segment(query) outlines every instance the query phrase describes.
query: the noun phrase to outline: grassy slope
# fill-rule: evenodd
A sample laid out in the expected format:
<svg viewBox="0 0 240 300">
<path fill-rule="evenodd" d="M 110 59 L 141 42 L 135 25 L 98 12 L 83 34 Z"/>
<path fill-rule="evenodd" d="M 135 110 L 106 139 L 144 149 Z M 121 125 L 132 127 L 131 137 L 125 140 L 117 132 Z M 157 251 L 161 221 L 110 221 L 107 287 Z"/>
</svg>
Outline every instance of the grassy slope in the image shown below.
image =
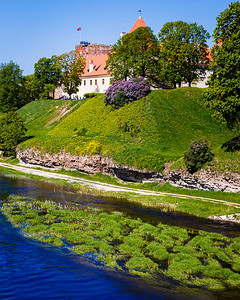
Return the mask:
<svg viewBox="0 0 240 300">
<path fill-rule="evenodd" d="M 21 109 L 22 116 L 28 120 L 29 132 L 34 132 L 36 138 L 28 140 L 22 147 L 33 146 L 52 152 L 58 152 L 63 148 L 68 152 L 80 154 L 87 153 L 93 154 L 99 152 L 103 154 L 112 156 L 116 162 L 141 168 L 154 169 L 161 171 L 165 161 L 176 160 L 182 157 L 184 151 L 188 149 L 190 141 L 205 136 L 213 146 L 213 150 L 218 154 L 223 143 L 233 138 L 233 134 L 223 125 L 211 117 L 210 113 L 201 103 L 202 90 L 195 88 L 180 88 L 182 89 L 152 91 L 149 96 L 115 111 L 103 104 L 103 95 L 86 101 L 51 130 L 43 129 L 42 124 L 46 124 L 46 112 L 40 111 L 41 103 L 32 102 L 31 107 Z M 36 118 L 31 121 L 32 110 L 35 111 Z M 50 108 L 44 110 L 46 111 L 56 110 L 55 104 Z"/>
<path fill-rule="evenodd" d="M 43 136 L 49 131 L 56 126 L 59 122 L 61 120 L 68 114 L 72 111 L 71 108 L 74 109 L 74 106 L 79 107 L 80 102 L 71 100 L 38 100 L 29 103 L 20 109 L 18 110 L 18 114 L 22 117 L 26 125 L 28 130 L 26 135 L 33 136 L 37 136 L 35 137 Z"/>
</svg>

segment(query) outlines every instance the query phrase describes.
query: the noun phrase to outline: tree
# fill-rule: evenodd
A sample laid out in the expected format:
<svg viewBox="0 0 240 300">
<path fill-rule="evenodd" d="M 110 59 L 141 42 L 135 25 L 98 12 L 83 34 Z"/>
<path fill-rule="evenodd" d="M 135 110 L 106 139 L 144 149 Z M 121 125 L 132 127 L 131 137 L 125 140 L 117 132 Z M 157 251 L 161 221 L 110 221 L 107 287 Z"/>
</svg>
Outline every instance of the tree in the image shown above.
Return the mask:
<svg viewBox="0 0 240 300">
<path fill-rule="evenodd" d="M 38 94 L 37 96 L 37 91 L 34 79 L 34 74 L 30 74 L 32 75 L 28 75 L 24 76 L 24 83 L 27 95 L 29 99 L 29 101 L 33 101 L 37 98 Z"/>
<path fill-rule="evenodd" d="M 61 68 L 58 63 L 57 56 L 51 56 L 53 57 L 49 58 L 44 57 L 38 60 L 38 61 L 34 66 L 34 82 L 33 82 L 36 89 L 36 93 L 38 98 L 42 98 L 46 97 L 46 90 L 45 86 L 50 84 L 50 85 L 55 87 L 56 88 L 59 84 L 61 80 L 62 77 Z M 54 92 L 53 94 L 53 99 L 54 97 Z"/>
<path fill-rule="evenodd" d="M 170 22 L 166 23 L 158 34 L 161 52 L 160 57 L 163 74 L 166 80 L 172 83 L 175 88 L 177 84 L 181 85 L 181 82 L 188 82 L 189 86 L 195 81 L 205 75 L 206 70 L 208 63 L 208 52 L 206 40 L 210 37 L 209 33 L 202 26 L 195 23 L 189 23 L 181 21 L 177 21 L 175 22 Z"/>
<path fill-rule="evenodd" d="M 26 129 L 22 119 L 18 116 L 16 112 L 8 112 L 6 116 L 1 119 L 0 120 L 0 150 L 2 150 L 4 156 L 10 156 L 14 155 L 15 157 L 15 149 L 18 144 L 24 140 Z"/>
<path fill-rule="evenodd" d="M 146 79 L 147 84 L 151 86 L 158 87 L 162 83 L 159 70 L 159 48 L 157 39 L 150 28 L 146 27 L 141 27 L 130 33 L 127 34 L 117 41 L 117 42 L 112 48 L 112 53 L 110 54 L 106 64 L 106 66 L 114 79 L 117 80 L 127 80 L 132 78 L 136 78 L 140 76 Z"/>
<path fill-rule="evenodd" d="M 71 97 L 72 94 L 78 92 L 79 88 L 78 88 L 81 83 L 81 77 L 80 77 L 83 73 L 85 66 L 85 62 L 86 64 L 84 57 L 80 55 L 77 51 L 70 51 L 72 52 L 61 54 L 58 58 L 58 62 L 61 68 L 62 73 L 62 77 L 61 82 L 63 86 L 63 91 L 67 93 Z"/>
<path fill-rule="evenodd" d="M 217 24 L 213 35 L 215 43 L 214 47 L 212 49 L 211 53 L 213 60 L 210 66 L 213 72 L 208 82 L 209 88 L 205 94 L 206 104 L 214 111 L 214 115 L 223 122 L 227 124 L 229 128 L 237 128 L 240 124 L 240 2 L 235 2 L 230 4 L 228 8 L 221 13 L 217 18 Z"/>
<path fill-rule="evenodd" d="M 18 65 L 11 61 L 9 63 L 0 65 L 0 109 L 2 112 L 6 112 L 10 110 L 14 110 L 19 108 L 25 105 L 28 101 L 22 73 Z"/>
</svg>

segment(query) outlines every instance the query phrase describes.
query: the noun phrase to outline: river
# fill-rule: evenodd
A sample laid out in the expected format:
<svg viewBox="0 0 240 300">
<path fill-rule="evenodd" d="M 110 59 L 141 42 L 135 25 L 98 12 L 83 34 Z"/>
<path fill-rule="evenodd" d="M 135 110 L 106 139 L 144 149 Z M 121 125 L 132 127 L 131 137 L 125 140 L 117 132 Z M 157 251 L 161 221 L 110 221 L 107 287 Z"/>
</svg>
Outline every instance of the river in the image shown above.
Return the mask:
<svg viewBox="0 0 240 300">
<path fill-rule="evenodd" d="M 91 258 L 76 255 L 66 248 L 58 248 L 54 246 L 41 243 L 27 238 L 22 235 L 20 230 L 13 227 L 1 213 L 0 216 L 0 269 L 0 299 L 216 299 L 234 299 L 234 293 L 217 294 L 204 290 L 184 286 L 165 278 L 158 278 L 158 284 L 153 284 L 145 280 L 106 268 L 96 264 Z M 183 227 L 218 232 L 228 236 L 240 236 L 240 227 L 236 225 L 222 224 L 177 214 L 164 213 L 157 210 L 145 208 L 140 205 L 131 204 L 123 199 L 115 199 L 98 196 L 78 194 L 75 190 L 37 180 L 12 178 L 0 176 L 0 201 L 4 200 L 9 194 L 15 194 L 43 199 L 50 199 L 66 203 L 77 202 L 84 206 L 90 206 L 102 209 L 106 211 L 121 211 L 133 217 L 139 217 L 147 222 L 155 224 L 159 222 L 172 225 L 178 225 Z"/>
</svg>

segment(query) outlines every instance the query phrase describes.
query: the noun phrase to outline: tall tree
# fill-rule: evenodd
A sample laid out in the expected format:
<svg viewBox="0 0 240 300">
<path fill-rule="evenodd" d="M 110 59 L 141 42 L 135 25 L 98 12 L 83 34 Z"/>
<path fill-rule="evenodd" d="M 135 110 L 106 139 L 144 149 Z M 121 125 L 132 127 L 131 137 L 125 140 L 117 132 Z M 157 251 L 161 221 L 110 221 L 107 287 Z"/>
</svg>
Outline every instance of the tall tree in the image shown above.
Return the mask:
<svg viewBox="0 0 240 300">
<path fill-rule="evenodd" d="M 80 55 L 77 51 L 70 51 L 72 52 L 61 54 L 58 58 L 58 62 L 61 68 L 62 73 L 62 77 L 61 82 L 63 86 L 63 91 L 67 93 L 71 97 L 72 94 L 78 92 L 80 84 L 81 84 L 81 76 L 83 73 L 85 66 L 85 61 L 84 57 Z"/>
<path fill-rule="evenodd" d="M 162 81 L 161 80 L 159 69 L 159 48 L 157 39 L 150 28 L 146 27 L 141 27 L 130 33 L 127 34 L 117 41 L 117 42 L 112 48 L 112 53 L 110 54 L 106 64 L 106 66 L 114 79 L 119 80 L 125 80 L 141 76 L 145 78 L 147 83 L 152 86 L 156 87 L 161 85 Z"/>
<path fill-rule="evenodd" d="M 17 109 L 21 107 L 27 103 L 28 99 L 24 83 L 22 72 L 17 64 L 11 61 L 9 63 L 0 65 L 0 110 L 4 112 Z"/>
<path fill-rule="evenodd" d="M 214 31 L 213 37 L 214 37 L 215 44 L 211 52 L 213 59 L 213 61 L 210 66 L 213 72 L 208 83 L 209 87 L 206 93 L 205 92 L 206 104 L 213 109 L 215 115 L 223 122 L 227 124 L 229 128 L 240 128 L 240 2 L 235 2 L 230 4 L 228 8 L 221 13 L 217 18 L 217 25 Z"/>
<path fill-rule="evenodd" d="M 44 57 L 38 60 L 38 61 L 34 66 L 34 85 L 36 88 L 37 94 L 39 98 L 45 98 L 46 96 L 46 92 L 47 88 L 45 86 L 57 87 L 58 86 L 60 82 L 62 77 L 61 68 L 58 63 L 57 56 L 51 56 L 53 57 L 49 58 Z M 53 92 L 53 96 L 54 98 L 54 94 Z"/>
<path fill-rule="evenodd" d="M 32 75 L 28 75 L 24 76 L 24 83 L 29 100 L 30 101 L 34 101 L 37 97 L 37 92 L 36 87 L 34 83 L 34 74 L 30 74 Z"/>
<path fill-rule="evenodd" d="M 160 54 L 163 74 L 166 80 L 172 83 L 175 88 L 177 84 L 181 85 L 181 82 L 187 82 L 191 87 L 191 83 L 206 75 L 205 74 L 208 62 L 208 57 L 207 40 L 210 36 L 208 32 L 202 26 L 195 23 L 189 23 L 181 21 L 174 22 L 169 22 L 165 24 L 158 34 L 161 52 Z"/>
<path fill-rule="evenodd" d="M 23 120 L 18 116 L 16 112 L 9 112 L 0 121 L 0 150 L 2 150 L 4 156 L 10 156 L 15 155 L 15 149 L 18 144 L 24 140 L 25 136 L 26 129 Z"/>
</svg>

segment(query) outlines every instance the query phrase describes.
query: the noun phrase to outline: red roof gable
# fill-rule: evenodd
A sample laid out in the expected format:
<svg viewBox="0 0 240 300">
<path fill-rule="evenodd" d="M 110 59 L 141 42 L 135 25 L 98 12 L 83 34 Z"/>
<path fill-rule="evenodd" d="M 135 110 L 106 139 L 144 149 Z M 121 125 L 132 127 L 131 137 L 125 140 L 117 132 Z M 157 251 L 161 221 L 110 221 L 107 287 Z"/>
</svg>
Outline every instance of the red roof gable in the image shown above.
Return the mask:
<svg viewBox="0 0 240 300">
<path fill-rule="evenodd" d="M 135 23 L 129 32 L 130 33 L 137 29 L 137 28 L 142 27 L 147 27 L 144 21 L 141 16 L 140 16 Z"/>
<path fill-rule="evenodd" d="M 91 76 L 95 76 L 108 75 L 107 71 L 105 68 L 107 58 L 108 60 L 108 55 L 106 54 L 107 55 L 102 55 L 96 56 L 86 57 L 86 65 L 82 77 Z M 91 70 L 92 67 L 92 72 Z"/>
</svg>

